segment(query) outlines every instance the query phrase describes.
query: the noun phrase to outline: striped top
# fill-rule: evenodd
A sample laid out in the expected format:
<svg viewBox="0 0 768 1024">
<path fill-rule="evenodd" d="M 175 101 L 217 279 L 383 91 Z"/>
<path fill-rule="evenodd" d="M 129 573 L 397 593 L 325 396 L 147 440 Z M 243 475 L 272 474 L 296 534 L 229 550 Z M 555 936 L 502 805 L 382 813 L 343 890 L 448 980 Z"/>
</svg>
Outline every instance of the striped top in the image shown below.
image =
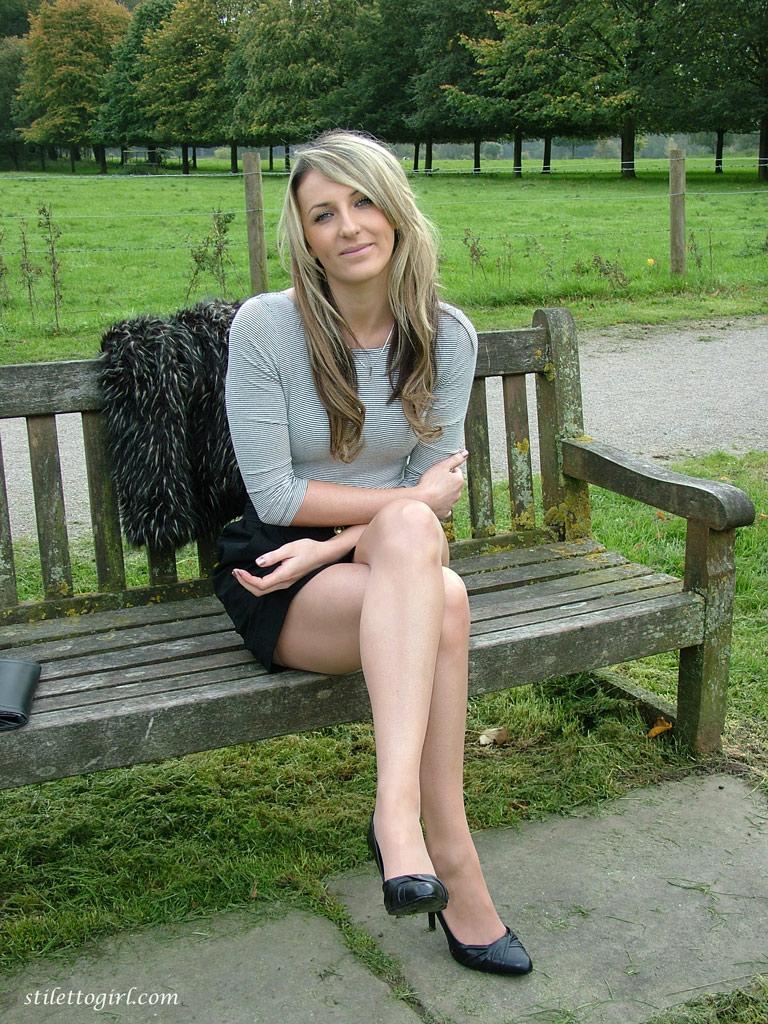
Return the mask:
<svg viewBox="0 0 768 1024">
<path fill-rule="evenodd" d="M 290 297 L 279 291 L 249 298 L 239 309 L 231 325 L 226 389 L 226 406 L 234 450 L 247 492 L 261 522 L 289 526 L 301 506 L 310 480 L 374 488 L 413 487 L 428 468 L 462 448 L 463 428 L 477 357 L 477 333 L 463 312 L 445 303 L 440 304 L 436 349 L 437 375 L 432 407 L 432 421 L 443 427 L 442 436 L 432 443 L 419 442 L 398 401 L 385 405 L 391 389 L 386 370 L 387 351 L 383 348 L 353 351 L 358 374 L 358 391 L 365 410 L 361 453 L 349 464 L 331 457 L 328 415 L 315 390 L 301 314 Z"/>
</svg>

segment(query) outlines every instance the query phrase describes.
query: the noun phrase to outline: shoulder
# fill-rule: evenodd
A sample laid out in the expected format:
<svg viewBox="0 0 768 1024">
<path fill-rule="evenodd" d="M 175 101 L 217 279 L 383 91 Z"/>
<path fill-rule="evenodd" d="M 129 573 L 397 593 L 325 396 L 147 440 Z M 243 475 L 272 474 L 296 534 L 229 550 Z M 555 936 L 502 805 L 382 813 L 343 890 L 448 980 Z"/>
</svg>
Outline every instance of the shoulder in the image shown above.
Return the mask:
<svg viewBox="0 0 768 1024">
<path fill-rule="evenodd" d="M 239 308 L 233 320 L 230 331 L 230 347 L 254 347 L 263 352 L 271 352 L 277 349 L 284 350 L 291 347 L 291 341 L 299 342 L 301 337 L 301 320 L 297 309 L 289 297 L 283 292 L 267 292 L 247 299 Z"/>
<path fill-rule="evenodd" d="M 453 349 L 464 350 L 476 357 L 478 343 L 477 334 L 473 324 L 462 310 L 442 300 L 439 305 L 437 336 L 438 347 L 449 347 Z"/>
</svg>

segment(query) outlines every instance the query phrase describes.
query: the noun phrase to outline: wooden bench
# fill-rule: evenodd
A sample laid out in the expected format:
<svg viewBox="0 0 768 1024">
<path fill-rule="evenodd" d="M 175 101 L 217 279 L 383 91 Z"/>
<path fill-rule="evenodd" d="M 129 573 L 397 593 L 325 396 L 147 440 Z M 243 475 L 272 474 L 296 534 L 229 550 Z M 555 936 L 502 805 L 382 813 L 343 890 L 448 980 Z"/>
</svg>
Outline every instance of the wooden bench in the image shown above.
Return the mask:
<svg viewBox="0 0 768 1024">
<path fill-rule="evenodd" d="M 735 528 L 753 522 L 754 506 L 742 491 L 726 484 L 676 474 L 584 436 L 576 332 L 567 309 L 537 310 L 531 328 L 480 334 L 478 366 L 466 423 L 472 540 L 452 541 L 452 565 L 466 580 L 473 610 L 470 693 L 477 694 L 680 649 L 676 733 L 684 743 L 701 752 L 718 748 L 725 712 L 731 635 Z M 44 598 L 34 602 L 18 602 L 5 482 L 0 451 L 0 656 L 30 658 L 43 663 L 43 675 L 28 726 L 0 734 L 0 787 L 14 787 L 60 777 L 140 763 L 366 718 L 371 713 L 361 673 L 335 678 L 297 671 L 268 674 L 245 650 L 211 591 L 208 572 L 215 556 L 212 538 L 199 541 L 199 579 L 178 580 L 174 554 L 148 552 L 149 585 L 126 588 L 120 525 L 105 452 L 97 360 L 0 367 L 0 417 L 27 417 Z M 684 581 L 659 572 L 606 550 L 591 534 L 589 482 L 688 519 Z M 73 594 L 55 415 L 81 412 L 98 580 L 97 593 Z M 501 377 L 513 531 L 501 532 L 495 525 L 485 381 Z M 535 374 L 544 516 L 536 523 L 526 392 L 526 375 Z"/>
</svg>

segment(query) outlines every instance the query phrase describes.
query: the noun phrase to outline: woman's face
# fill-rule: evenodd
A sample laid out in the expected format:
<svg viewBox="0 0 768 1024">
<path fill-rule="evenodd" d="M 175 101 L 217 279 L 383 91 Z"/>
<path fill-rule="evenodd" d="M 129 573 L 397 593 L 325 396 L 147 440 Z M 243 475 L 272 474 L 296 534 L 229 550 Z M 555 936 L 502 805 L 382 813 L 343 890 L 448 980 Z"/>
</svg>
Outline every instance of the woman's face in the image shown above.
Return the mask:
<svg viewBox="0 0 768 1024">
<path fill-rule="evenodd" d="M 315 170 L 309 170 L 296 190 L 306 242 L 310 253 L 323 265 L 329 285 L 339 284 L 347 286 L 366 283 L 379 279 L 386 283 L 395 240 L 395 231 L 383 213 L 363 194 L 351 187 L 334 182 Z"/>
</svg>

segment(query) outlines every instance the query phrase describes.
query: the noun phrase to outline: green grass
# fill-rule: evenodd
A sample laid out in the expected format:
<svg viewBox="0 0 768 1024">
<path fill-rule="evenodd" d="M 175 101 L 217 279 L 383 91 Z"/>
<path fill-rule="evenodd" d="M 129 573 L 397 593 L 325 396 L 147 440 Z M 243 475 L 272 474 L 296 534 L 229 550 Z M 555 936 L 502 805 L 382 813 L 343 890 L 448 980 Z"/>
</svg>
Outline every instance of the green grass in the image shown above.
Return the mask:
<svg viewBox="0 0 768 1024">
<path fill-rule="evenodd" d="M 406 1000 L 410 993 L 395 963 L 382 955 L 373 941 L 353 925 L 323 887 L 322 877 L 350 869 L 368 859 L 364 836 L 375 788 L 373 735 L 370 724 L 362 723 L 198 754 L 153 765 L 117 770 L 0 793 L 0 963 L 8 969 L 43 955 L 75 950 L 92 939 L 135 926 L 193 918 L 244 906 L 270 915 L 295 906 L 323 914 L 340 926 L 352 951 Z M 732 483 L 748 491 L 759 513 L 755 526 L 738 532 L 736 557 L 738 565 L 730 703 L 723 755 L 694 761 L 665 740 L 648 741 L 645 726 L 632 705 L 609 694 L 582 675 L 486 696 L 470 701 L 466 750 L 466 804 L 472 828 L 499 827 L 597 805 L 639 786 L 739 764 L 768 795 L 768 674 L 764 663 L 768 577 L 768 453 L 752 452 L 740 458 L 720 453 L 674 465 L 675 469 Z M 684 556 L 684 521 L 592 487 L 594 536 L 626 556 L 680 575 Z M 768 1018 L 768 989 L 758 981 L 754 990 L 702 1001 L 659 1019 L 657 1024 L 761 1024 Z M 665 655 L 624 666 L 622 671 L 658 692 L 672 695 L 675 658 Z M 481 747 L 476 740 L 483 728 L 506 725 L 512 742 L 500 748 Z M 456 508 L 458 532 L 466 531 L 466 508 Z M 502 486 L 495 492 L 503 526 L 505 500 Z M 80 566 L 84 583 L 92 569 Z"/>
<path fill-rule="evenodd" d="M 441 161 L 433 178 L 412 177 L 421 206 L 437 225 L 442 236 L 441 269 L 445 297 L 465 309 L 481 330 L 527 324 L 536 305 L 569 305 L 583 326 L 625 322 L 656 322 L 693 317 L 765 312 L 768 277 L 768 186 L 759 184 L 750 161 L 737 161 L 722 175 L 713 175 L 710 159 L 698 158 L 688 162 L 687 229 L 692 247 L 685 279 L 673 279 L 669 272 L 667 173 L 664 161 L 638 161 L 638 179 L 620 180 L 613 161 L 560 161 L 551 177 L 540 175 L 538 164 L 526 163 L 523 179 L 513 179 L 507 161 L 487 161 L 481 177 L 466 173 L 467 161 Z M 192 262 L 189 250 L 209 232 L 214 208 L 234 212 L 225 297 L 241 298 L 249 294 L 242 178 L 209 174 L 140 176 L 51 174 L 1 175 L 0 250 L 8 272 L 0 286 L 0 363 L 94 356 L 103 330 L 116 320 L 146 312 L 164 315 L 181 306 L 223 291 L 212 275 L 204 276 L 187 301 Z M 44 246 L 36 225 L 38 206 L 48 204 L 62 232 L 58 241 L 63 295 L 61 331 L 56 334 Z M 269 287 L 282 288 L 289 282 L 275 254 L 275 227 L 286 179 L 278 174 L 264 177 Z M 45 270 L 36 283 L 36 309 L 31 312 L 19 268 L 20 218 L 27 222 L 32 262 Z M 467 230 L 476 241 L 475 260 L 464 240 Z M 210 162 L 207 168 L 226 170 L 226 165 Z"/>
</svg>

